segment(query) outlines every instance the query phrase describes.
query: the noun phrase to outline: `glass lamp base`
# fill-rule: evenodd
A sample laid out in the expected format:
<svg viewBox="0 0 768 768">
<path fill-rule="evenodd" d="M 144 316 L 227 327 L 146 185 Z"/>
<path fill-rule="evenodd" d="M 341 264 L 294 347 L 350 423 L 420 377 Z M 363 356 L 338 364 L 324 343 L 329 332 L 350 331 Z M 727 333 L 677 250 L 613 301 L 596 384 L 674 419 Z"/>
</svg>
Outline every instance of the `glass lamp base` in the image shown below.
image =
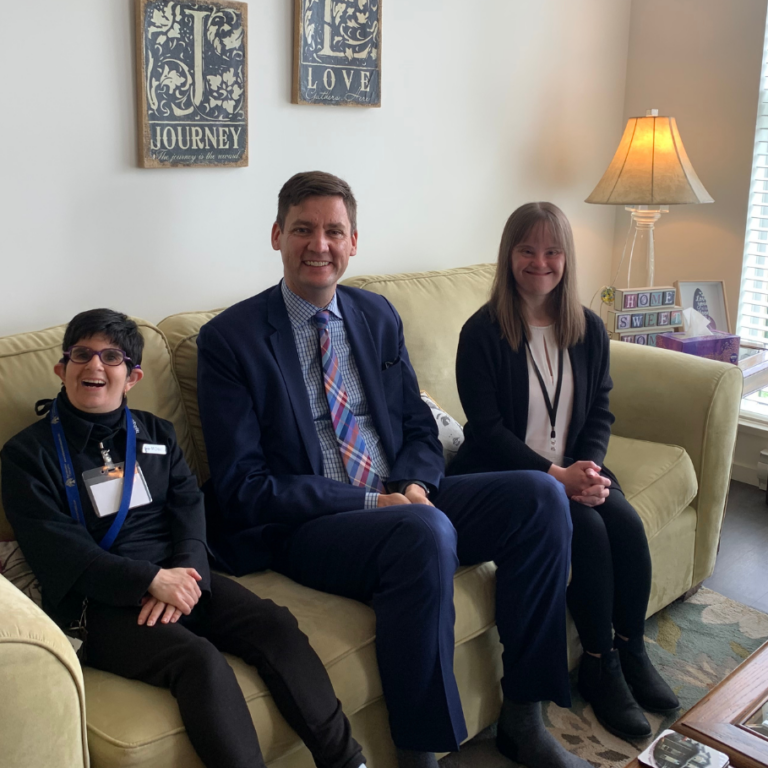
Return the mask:
<svg viewBox="0 0 768 768">
<path fill-rule="evenodd" d="M 668 206 L 628 206 L 624 209 L 632 213 L 629 229 L 615 283 L 615 287 L 626 288 L 634 288 L 651 287 L 654 283 L 654 226 L 662 214 L 668 212 Z"/>
</svg>

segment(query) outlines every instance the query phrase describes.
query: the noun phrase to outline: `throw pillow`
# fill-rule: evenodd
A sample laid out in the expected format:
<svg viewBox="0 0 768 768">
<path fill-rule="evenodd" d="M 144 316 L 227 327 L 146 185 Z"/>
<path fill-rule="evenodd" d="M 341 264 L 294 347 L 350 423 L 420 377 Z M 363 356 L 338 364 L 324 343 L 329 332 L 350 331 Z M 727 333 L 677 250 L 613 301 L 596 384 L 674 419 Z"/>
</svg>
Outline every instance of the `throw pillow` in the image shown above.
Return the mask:
<svg viewBox="0 0 768 768">
<path fill-rule="evenodd" d="M 28 597 L 40 607 L 42 604 L 40 585 L 24 557 L 17 541 L 5 541 L 0 543 L 0 573 Z"/>
<path fill-rule="evenodd" d="M 422 400 L 429 406 L 438 428 L 438 438 L 442 446 L 444 455 L 444 459 L 447 466 L 456 455 L 464 439 L 463 427 L 452 417 L 440 407 L 427 391 L 421 391 Z"/>
</svg>

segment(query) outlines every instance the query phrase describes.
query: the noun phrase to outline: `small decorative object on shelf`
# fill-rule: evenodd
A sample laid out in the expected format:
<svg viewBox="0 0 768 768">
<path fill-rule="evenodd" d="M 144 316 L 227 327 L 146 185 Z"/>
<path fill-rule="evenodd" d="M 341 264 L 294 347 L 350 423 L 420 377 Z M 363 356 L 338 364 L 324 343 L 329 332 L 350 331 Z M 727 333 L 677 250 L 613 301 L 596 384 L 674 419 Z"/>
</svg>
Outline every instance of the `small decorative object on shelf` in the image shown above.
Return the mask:
<svg viewBox="0 0 768 768">
<path fill-rule="evenodd" d="M 631 333 L 612 331 L 608 331 L 609 339 L 620 341 L 655 347 L 657 343 L 658 332 L 641 332 Z"/>
<path fill-rule="evenodd" d="M 614 306 L 618 309 L 644 309 L 666 307 L 673 307 L 676 303 L 676 289 L 672 286 L 661 286 L 631 289 L 615 289 Z"/>
<path fill-rule="evenodd" d="M 691 307 L 708 319 L 711 330 L 731 332 L 724 282 L 716 280 L 700 281 L 677 281 L 675 285 L 679 292 L 680 303 L 683 308 Z"/>
<path fill-rule="evenodd" d="M 601 289 L 600 296 L 602 303 L 610 306 L 614 304 L 615 288 L 611 286 L 606 286 Z"/>
<path fill-rule="evenodd" d="M 671 306 L 658 311 L 654 309 L 644 310 L 637 310 L 629 312 L 609 310 L 606 325 L 609 331 L 639 331 L 644 328 L 655 328 L 669 330 L 683 326 L 681 307 Z"/>
<path fill-rule="evenodd" d="M 683 327 L 682 309 L 675 304 L 677 292 L 673 285 L 626 289 L 611 288 L 614 309 L 608 311 L 606 325 L 611 339 L 650 346 L 657 346 L 656 338 L 660 331 L 673 331 Z"/>
</svg>

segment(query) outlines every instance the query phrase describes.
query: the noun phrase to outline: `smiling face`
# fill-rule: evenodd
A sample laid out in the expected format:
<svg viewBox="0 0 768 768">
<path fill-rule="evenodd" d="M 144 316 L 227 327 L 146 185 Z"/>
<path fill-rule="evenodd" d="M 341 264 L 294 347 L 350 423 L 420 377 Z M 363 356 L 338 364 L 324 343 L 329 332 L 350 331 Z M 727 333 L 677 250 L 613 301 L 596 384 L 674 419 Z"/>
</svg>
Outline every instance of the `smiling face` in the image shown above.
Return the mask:
<svg viewBox="0 0 768 768">
<path fill-rule="evenodd" d="M 519 296 L 528 303 L 538 303 L 555 289 L 563 277 L 565 266 L 565 253 L 561 244 L 556 241 L 545 222 L 538 222 L 513 249 L 510 258 L 510 266 Z"/>
<path fill-rule="evenodd" d="M 71 361 L 57 363 L 54 367 L 55 372 L 63 382 L 69 400 L 73 406 L 80 410 L 91 413 L 105 413 L 115 410 L 121 406 L 124 396 L 143 376 L 141 369 L 135 368 L 129 374 L 125 361 L 117 366 L 108 366 L 103 364 L 98 355 L 93 355 L 86 364 L 78 364 Z M 99 351 L 109 348 L 115 348 L 115 344 L 102 334 L 78 340 L 77 344 Z"/>
<path fill-rule="evenodd" d="M 333 297 L 336 285 L 345 272 L 350 258 L 357 253 L 357 231 L 352 231 L 346 207 L 342 198 L 338 196 L 313 196 L 289 208 L 283 229 L 276 222 L 273 226 L 271 239 L 273 248 L 281 252 L 287 287 L 297 295 L 318 307 L 325 307 Z"/>
</svg>

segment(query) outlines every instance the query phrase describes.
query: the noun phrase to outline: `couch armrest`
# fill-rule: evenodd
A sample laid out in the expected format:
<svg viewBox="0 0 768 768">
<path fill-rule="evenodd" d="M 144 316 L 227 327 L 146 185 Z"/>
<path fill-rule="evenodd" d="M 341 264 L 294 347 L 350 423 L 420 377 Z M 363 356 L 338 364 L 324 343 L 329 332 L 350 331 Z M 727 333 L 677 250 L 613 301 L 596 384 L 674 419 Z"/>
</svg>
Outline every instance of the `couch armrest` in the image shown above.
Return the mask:
<svg viewBox="0 0 768 768">
<path fill-rule="evenodd" d="M 709 360 L 686 354 L 620 342 L 611 342 L 611 373 L 614 383 L 611 399 L 611 409 L 616 417 L 613 433 L 621 436 L 682 446 L 691 458 L 698 480 L 698 494 L 692 503 L 698 514 L 692 587 L 713 573 L 729 484 L 743 382 L 741 370 L 735 365 Z"/>
<path fill-rule="evenodd" d="M 67 638 L 46 614 L 6 579 L 0 575 L 0 720 L 0 762 L 9 768 L 37 768 L 41 766 L 56 766 L 62 768 L 86 768 L 89 764 L 86 736 L 84 687 L 80 664 Z"/>
</svg>

